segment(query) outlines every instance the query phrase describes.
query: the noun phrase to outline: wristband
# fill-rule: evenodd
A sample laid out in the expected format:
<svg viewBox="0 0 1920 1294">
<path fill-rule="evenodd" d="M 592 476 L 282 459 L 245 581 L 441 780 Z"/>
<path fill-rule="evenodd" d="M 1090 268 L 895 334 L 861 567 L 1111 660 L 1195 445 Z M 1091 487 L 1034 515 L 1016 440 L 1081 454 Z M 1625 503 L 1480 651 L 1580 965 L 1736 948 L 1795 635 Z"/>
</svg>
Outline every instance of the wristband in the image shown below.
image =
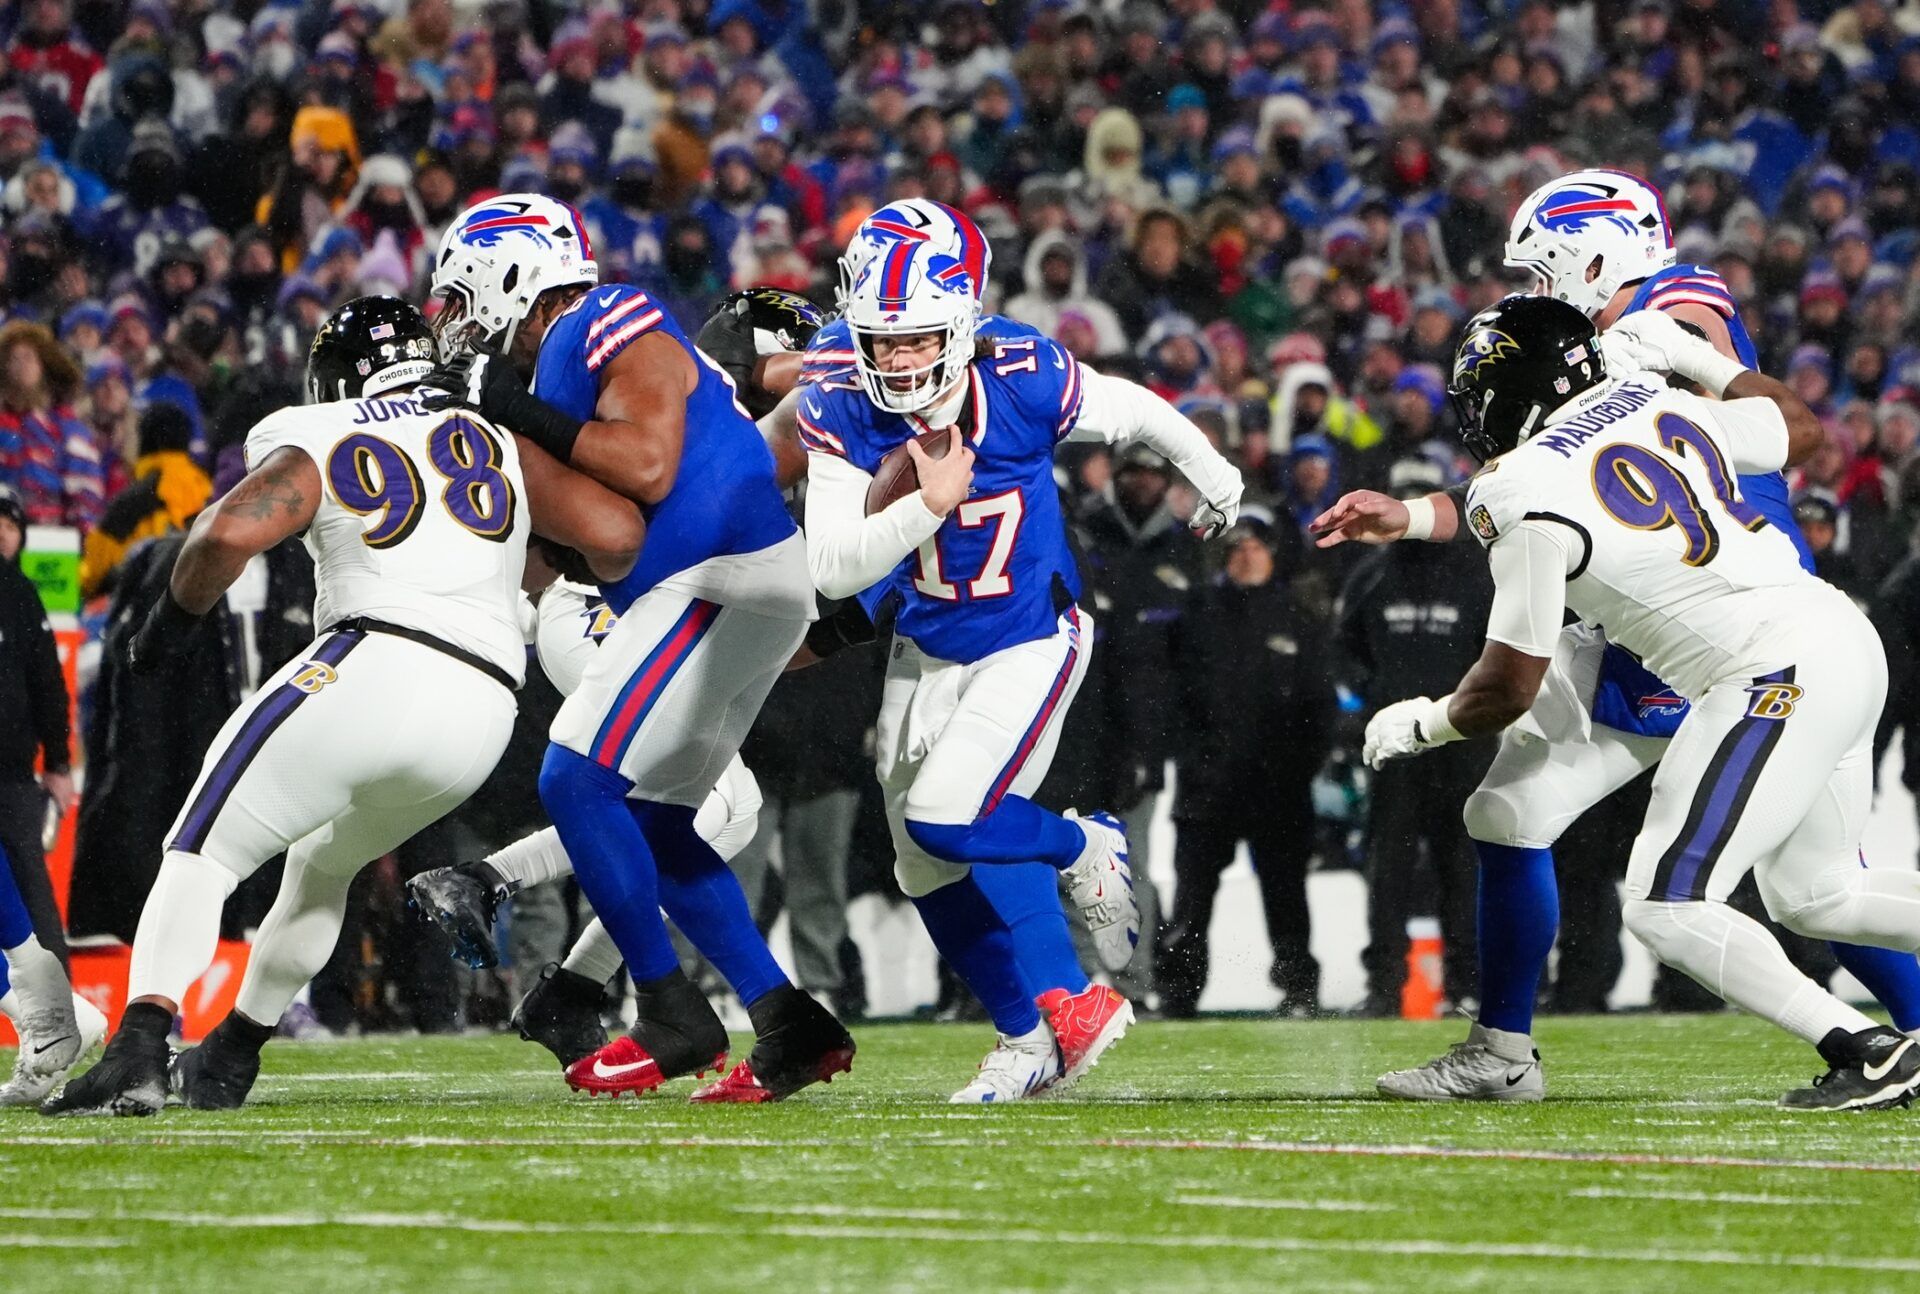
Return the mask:
<svg viewBox="0 0 1920 1294">
<path fill-rule="evenodd" d="M 1704 341 L 1685 349 L 1676 358 L 1675 373 L 1695 382 L 1717 398 L 1722 396 L 1732 381 L 1749 370 L 1740 361 L 1724 355 Z"/>
<path fill-rule="evenodd" d="M 1418 729 L 1427 744 L 1436 746 L 1462 740 L 1464 735 L 1453 725 L 1448 713 L 1452 693 L 1431 702 L 1427 711 L 1418 722 Z"/>
<path fill-rule="evenodd" d="M 1436 509 L 1430 498 L 1423 496 L 1404 502 L 1409 516 L 1403 538 L 1411 540 L 1427 540 L 1432 536 L 1435 523 Z"/>
</svg>

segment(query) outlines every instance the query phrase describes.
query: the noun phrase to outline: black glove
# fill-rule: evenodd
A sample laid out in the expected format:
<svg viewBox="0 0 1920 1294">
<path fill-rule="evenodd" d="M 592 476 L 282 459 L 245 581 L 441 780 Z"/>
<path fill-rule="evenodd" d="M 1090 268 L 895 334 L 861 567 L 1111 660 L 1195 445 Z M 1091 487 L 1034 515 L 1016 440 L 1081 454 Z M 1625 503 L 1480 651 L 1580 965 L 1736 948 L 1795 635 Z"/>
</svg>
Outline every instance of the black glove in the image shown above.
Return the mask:
<svg viewBox="0 0 1920 1294">
<path fill-rule="evenodd" d="M 584 425 L 532 395 L 509 361 L 487 354 L 466 349 L 449 360 L 444 360 L 421 381 L 421 402 L 430 412 L 461 408 L 473 410 L 502 429 L 522 435 L 564 463 L 570 462 L 573 447 Z"/>
<path fill-rule="evenodd" d="M 599 576 L 595 575 L 583 554 L 573 548 L 541 536 L 529 536 L 529 547 L 538 549 L 545 560 L 560 577 L 575 583 L 593 586 L 600 583 Z"/>
<path fill-rule="evenodd" d="M 177 603 L 169 591 L 162 593 L 129 643 L 127 652 L 129 669 L 138 676 L 152 673 L 166 660 L 181 653 L 192 645 L 191 630 L 200 623 L 202 617 L 188 612 Z"/>
<path fill-rule="evenodd" d="M 809 628 L 805 637 L 805 646 L 820 660 L 846 648 L 872 642 L 876 636 L 876 627 L 858 600 L 848 599 L 832 611 L 823 613 Z"/>
<path fill-rule="evenodd" d="M 755 382 L 756 367 L 760 358 L 755 337 L 755 326 L 743 294 L 739 294 L 714 312 L 696 335 L 696 346 L 732 378 L 741 402 L 756 419 L 768 412 L 776 401 Z"/>
</svg>

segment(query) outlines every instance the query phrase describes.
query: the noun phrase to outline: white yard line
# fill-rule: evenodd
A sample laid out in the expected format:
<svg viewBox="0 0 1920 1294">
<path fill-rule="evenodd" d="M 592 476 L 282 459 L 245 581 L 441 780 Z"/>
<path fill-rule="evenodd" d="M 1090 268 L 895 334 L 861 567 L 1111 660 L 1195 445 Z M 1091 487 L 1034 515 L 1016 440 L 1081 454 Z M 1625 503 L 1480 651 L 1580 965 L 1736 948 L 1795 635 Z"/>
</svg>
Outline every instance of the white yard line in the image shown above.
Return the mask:
<svg viewBox="0 0 1920 1294">
<path fill-rule="evenodd" d="M 1920 1175 L 1920 1163 L 1876 1163 L 1821 1160 L 1770 1159 L 1720 1156 L 1679 1156 L 1632 1152 L 1593 1152 L 1455 1147 L 1411 1144 L 1399 1145 L 1338 1144 L 1334 1143 L 1199 1140 L 1104 1139 L 1089 1143 L 1097 1147 L 1133 1150 L 1247 1151 L 1292 1154 L 1400 1158 L 1468 1159 L 1511 1161 L 1588 1163 L 1631 1166 L 1714 1167 L 1891 1173 Z"/>
<path fill-rule="evenodd" d="M 797 1205 L 729 1205 L 730 1212 L 761 1215 L 830 1217 L 875 1220 L 896 1219 L 914 1221 L 969 1221 L 977 1223 L 995 1221 L 994 1215 L 953 1209 L 869 1207 L 801 1204 Z"/>
<path fill-rule="evenodd" d="M 1700 1191 L 1588 1187 L 1565 1192 L 1570 1198 L 1638 1200 L 1795 1207 L 1813 1205 L 1845 1205 L 1853 1202 L 1839 1197 L 1776 1195 Z"/>
<path fill-rule="evenodd" d="M 1414 1257 L 1541 1259 L 1645 1265 L 1783 1267 L 1870 1272 L 1920 1273 L 1920 1257 L 1841 1257 L 1706 1250 L 1652 1252 L 1543 1244 L 1514 1244 L 1424 1240 L 1328 1240 L 1299 1237 L 1254 1237 L 1220 1234 L 1147 1236 L 1026 1229 L 967 1230 L 955 1228 L 781 1224 L 761 1228 L 758 1235 L 823 1240 L 976 1244 L 992 1246 L 1018 1244 L 1213 1250 L 1228 1249 L 1269 1253 L 1387 1254 Z M 559 1222 L 462 1218 L 436 1213 L 292 1213 L 231 1216 L 191 1212 L 0 1208 L 0 1218 L 93 1224 L 142 1223 L 235 1230 L 322 1227 L 473 1232 L 495 1234 L 602 1234 L 742 1238 L 738 1224 L 689 1222 Z"/>
<path fill-rule="evenodd" d="M 0 1248 L 34 1248 L 89 1249 L 126 1246 L 132 1244 L 131 1240 L 125 1238 L 69 1237 L 53 1237 L 38 1235 L 24 1235 L 0 1234 Z"/>
<path fill-rule="evenodd" d="M 1383 1203 L 1330 1199 L 1249 1198 L 1229 1196 L 1197 1195 L 1178 1195 L 1171 1198 L 1173 1204 L 1203 1207 L 1261 1210 L 1327 1212 L 1376 1212 L 1397 1211 L 1397 1206 Z"/>
</svg>

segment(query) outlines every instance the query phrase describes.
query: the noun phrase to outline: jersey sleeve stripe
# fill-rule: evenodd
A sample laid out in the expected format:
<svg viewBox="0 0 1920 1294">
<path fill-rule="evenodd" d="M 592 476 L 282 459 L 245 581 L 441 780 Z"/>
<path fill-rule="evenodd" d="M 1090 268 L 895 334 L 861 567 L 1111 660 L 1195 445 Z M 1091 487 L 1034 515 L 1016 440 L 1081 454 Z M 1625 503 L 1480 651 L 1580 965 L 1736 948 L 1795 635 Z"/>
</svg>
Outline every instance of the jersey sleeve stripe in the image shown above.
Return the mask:
<svg viewBox="0 0 1920 1294">
<path fill-rule="evenodd" d="M 622 303 L 589 326 L 587 337 L 589 342 L 595 340 L 607 329 L 632 313 L 648 305 L 649 301 L 645 294 L 636 292 L 632 297 Z"/>
<path fill-rule="evenodd" d="M 1056 432 L 1056 440 L 1063 439 L 1073 431 L 1081 412 L 1084 396 L 1078 360 L 1069 359 L 1068 378 L 1063 390 L 1060 408 L 1061 415 Z"/>
<path fill-rule="evenodd" d="M 1732 301 L 1705 292 L 1695 291 L 1674 291 L 1661 293 L 1649 299 L 1647 307 L 1651 309 L 1664 310 L 1673 305 L 1694 304 L 1705 306 L 1725 316 L 1731 317 L 1736 311 Z"/>
<path fill-rule="evenodd" d="M 663 312 L 657 308 L 603 338 L 587 357 L 586 364 L 589 371 L 594 371 L 616 356 L 632 341 L 663 319 Z"/>
<path fill-rule="evenodd" d="M 807 419 L 804 415 L 796 415 L 797 427 L 802 441 L 810 451 L 828 453 L 845 459 L 846 453 L 844 443 L 836 436 Z"/>
</svg>

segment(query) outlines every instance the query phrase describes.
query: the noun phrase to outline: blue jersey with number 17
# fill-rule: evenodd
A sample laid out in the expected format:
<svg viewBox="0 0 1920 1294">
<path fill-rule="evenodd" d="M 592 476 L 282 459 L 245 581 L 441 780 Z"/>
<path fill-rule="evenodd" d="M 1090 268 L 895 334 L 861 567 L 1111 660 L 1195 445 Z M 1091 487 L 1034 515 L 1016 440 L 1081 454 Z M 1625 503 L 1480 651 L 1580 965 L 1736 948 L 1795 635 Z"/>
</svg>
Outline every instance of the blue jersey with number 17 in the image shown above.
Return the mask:
<svg viewBox="0 0 1920 1294">
<path fill-rule="evenodd" d="M 1688 710 L 1686 701 L 1623 649 L 1610 644 L 1602 663 L 1593 709 L 1595 720 L 1615 729 L 1648 736 L 1671 737 Z M 1749 368 L 1758 370 L 1757 350 L 1725 281 L 1710 268 L 1696 263 L 1671 266 L 1641 282 L 1621 317 L 1646 309 L 1667 310 L 1678 304 L 1702 305 L 1720 315 L 1727 326 L 1738 359 Z M 1738 476 L 1739 494 L 1791 540 L 1806 570 L 1813 570 L 1812 554 L 1792 516 L 1790 490 L 1783 472 Z"/>
<path fill-rule="evenodd" d="M 759 552 L 797 533 L 776 483 L 773 457 L 750 416 L 737 402 L 731 379 L 693 345 L 668 312 L 631 285 L 607 285 L 584 294 L 549 328 L 539 351 L 532 391 L 547 403 L 582 421 L 594 418 L 602 379 L 614 358 L 649 333 L 665 333 L 686 349 L 695 362 L 698 381 L 686 404 L 682 456 L 672 489 L 660 503 L 642 506 L 648 533 L 637 563 L 625 579 L 601 587 L 609 603 L 619 615 L 661 581 L 714 558 Z"/>
<path fill-rule="evenodd" d="M 1054 635 L 1060 613 L 1079 598 L 1080 585 L 1053 478 L 1054 447 L 1079 421 L 1082 393 L 1079 363 L 1055 342 L 1038 336 L 1009 336 L 1014 327 L 992 316 L 981 320 L 980 334 L 993 338 L 989 354 L 970 365 L 959 428 L 976 455 L 971 495 L 948 516 L 934 536 L 896 567 L 884 586 L 901 597 L 894 630 L 936 659 L 970 664 L 1005 648 Z M 929 428 L 920 419 L 881 410 L 869 399 L 855 374 L 826 377 L 804 389 L 797 413 L 800 438 L 810 452 L 836 456 L 872 474 L 888 452 Z"/>
</svg>

